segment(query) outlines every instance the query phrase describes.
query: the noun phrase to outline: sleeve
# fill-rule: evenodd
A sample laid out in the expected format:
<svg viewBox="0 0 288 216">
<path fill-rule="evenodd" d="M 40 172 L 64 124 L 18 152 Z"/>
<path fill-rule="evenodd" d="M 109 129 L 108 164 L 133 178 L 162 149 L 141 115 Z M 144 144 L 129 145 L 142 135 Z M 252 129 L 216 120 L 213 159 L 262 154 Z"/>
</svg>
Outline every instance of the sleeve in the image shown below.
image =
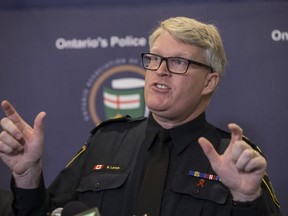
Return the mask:
<svg viewBox="0 0 288 216">
<path fill-rule="evenodd" d="M 46 215 L 43 210 L 44 210 L 42 206 L 44 202 L 45 198 L 46 191 L 44 182 L 43 175 L 41 175 L 41 181 L 39 187 L 35 189 L 25 189 L 17 188 L 15 185 L 14 179 L 12 177 L 11 183 L 11 187 L 14 197 L 13 203 L 12 204 L 12 208 L 15 215 L 20 216 L 42 216 Z"/>
<path fill-rule="evenodd" d="M 12 194 L 11 192 L 6 190 L 0 189 L 0 215 L 3 216 L 10 216 L 14 215 L 12 211 Z"/>
</svg>

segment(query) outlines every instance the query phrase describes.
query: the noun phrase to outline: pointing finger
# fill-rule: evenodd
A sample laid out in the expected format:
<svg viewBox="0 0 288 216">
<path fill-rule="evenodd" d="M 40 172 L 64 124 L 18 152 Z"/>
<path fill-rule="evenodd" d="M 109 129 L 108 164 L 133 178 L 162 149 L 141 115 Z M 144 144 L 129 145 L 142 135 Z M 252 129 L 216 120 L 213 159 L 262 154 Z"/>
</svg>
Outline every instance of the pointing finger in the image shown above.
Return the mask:
<svg viewBox="0 0 288 216">
<path fill-rule="evenodd" d="M 21 117 L 17 112 L 16 110 L 8 101 L 4 100 L 1 104 L 2 108 L 4 112 L 7 117 L 8 118 L 16 124 L 19 129 L 20 130 L 21 130 L 25 127 L 25 123 Z"/>
</svg>

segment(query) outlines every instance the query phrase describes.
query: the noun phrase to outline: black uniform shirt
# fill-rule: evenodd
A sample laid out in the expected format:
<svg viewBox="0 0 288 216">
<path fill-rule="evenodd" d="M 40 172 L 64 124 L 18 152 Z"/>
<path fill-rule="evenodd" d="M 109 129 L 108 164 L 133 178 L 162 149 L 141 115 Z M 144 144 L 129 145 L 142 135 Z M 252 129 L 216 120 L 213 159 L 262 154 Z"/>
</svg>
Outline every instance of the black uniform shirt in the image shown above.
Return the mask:
<svg viewBox="0 0 288 216">
<path fill-rule="evenodd" d="M 131 216 L 140 186 L 148 163 L 150 159 L 155 137 L 160 127 L 150 115 L 149 120 L 125 118 L 105 123 L 96 128 L 87 143 L 72 161 L 70 165 L 60 173 L 50 187 L 46 191 L 43 180 L 37 190 L 25 190 L 12 187 L 15 195 L 14 210 L 21 215 L 43 215 L 57 207 L 61 207 L 75 199 L 85 203 L 91 208 L 97 206 L 102 216 Z M 204 113 L 197 118 L 190 122 L 178 127 L 169 130 L 172 140 L 172 146 L 170 152 L 169 165 L 161 210 L 161 216 L 235 216 L 280 215 L 278 207 L 274 203 L 268 189 L 263 184 L 261 197 L 255 201 L 241 206 L 235 205 L 228 189 L 219 181 L 196 176 L 190 173 L 197 172 L 209 176 L 217 176 L 212 169 L 198 142 L 199 137 L 204 136 L 213 143 L 215 149 L 221 153 L 224 149 L 221 140 L 230 138 L 230 134 L 216 128 L 207 122 Z"/>
</svg>

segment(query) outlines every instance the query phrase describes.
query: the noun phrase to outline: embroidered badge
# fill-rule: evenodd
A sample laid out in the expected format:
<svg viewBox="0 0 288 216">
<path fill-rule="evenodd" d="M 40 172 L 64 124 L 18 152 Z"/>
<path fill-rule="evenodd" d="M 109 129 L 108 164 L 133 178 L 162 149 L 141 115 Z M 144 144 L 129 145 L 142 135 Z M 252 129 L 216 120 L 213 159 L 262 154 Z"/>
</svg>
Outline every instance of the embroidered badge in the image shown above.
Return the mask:
<svg viewBox="0 0 288 216">
<path fill-rule="evenodd" d="M 97 164 L 93 166 L 93 171 L 107 170 L 112 171 L 117 171 L 122 170 L 122 167 L 118 165 L 109 165 L 101 164 Z"/>
<path fill-rule="evenodd" d="M 196 186 L 199 187 L 204 188 L 205 179 L 200 179 L 197 184 Z"/>
</svg>

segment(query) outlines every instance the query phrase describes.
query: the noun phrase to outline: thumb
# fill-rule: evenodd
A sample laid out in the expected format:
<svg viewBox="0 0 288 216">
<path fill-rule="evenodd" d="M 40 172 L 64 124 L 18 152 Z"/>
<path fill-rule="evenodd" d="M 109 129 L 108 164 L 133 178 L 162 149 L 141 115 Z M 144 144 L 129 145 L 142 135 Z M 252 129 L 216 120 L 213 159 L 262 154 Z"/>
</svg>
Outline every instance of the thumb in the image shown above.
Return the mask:
<svg viewBox="0 0 288 216">
<path fill-rule="evenodd" d="M 211 142 L 207 139 L 203 137 L 200 137 L 198 140 L 199 143 L 204 153 L 210 162 L 210 163 L 212 166 L 213 167 L 217 167 L 217 164 L 218 166 L 220 160 L 220 156 L 216 151 Z"/>
<path fill-rule="evenodd" d="M 44 133 L 44 121 L 46 117 L 46 112 L 40 112 L 36 117 L 34 121 L 34 127 L 33 127 L 36 134 L 39 135 L 43 135 Z"/>
</svg>

